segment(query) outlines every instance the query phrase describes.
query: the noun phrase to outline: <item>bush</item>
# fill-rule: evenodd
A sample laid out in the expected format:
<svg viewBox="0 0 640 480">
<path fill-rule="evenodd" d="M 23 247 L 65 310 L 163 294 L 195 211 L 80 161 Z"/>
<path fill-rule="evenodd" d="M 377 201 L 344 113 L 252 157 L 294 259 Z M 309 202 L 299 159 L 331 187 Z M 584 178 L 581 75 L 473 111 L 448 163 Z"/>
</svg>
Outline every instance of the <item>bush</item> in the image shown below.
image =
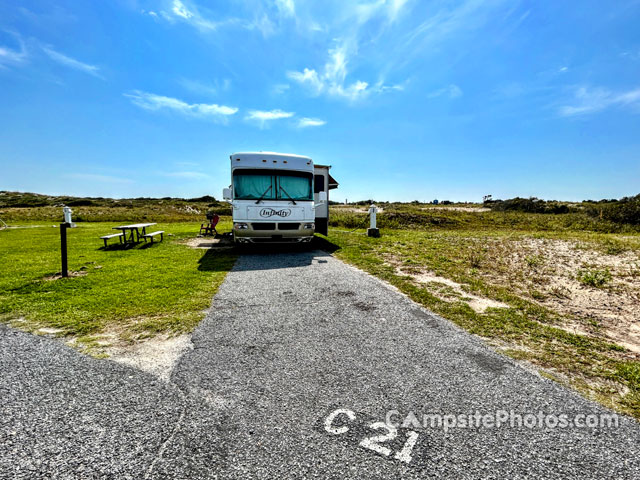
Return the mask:
<svg viewBox="0 0 640 480">
<path fill-rule="evenodd" d="M 570 213 L 571 210 L 567 204 L 556 201 L 546 201 L 534 197 L 528 198 L 524 198 L 516 197 L 516 198 L 505 200 L 498 200 L 487 202 L 485 202 L 485 205 L 496 211 L 517 211 L 531 213 L 558 214 L 563 214 Z"/>
<path fill-rule="evenodd" d="M 593 287 L 600 288 L 612 280 L 612 276 L 609 270 L 607 269 L 600 270 L 596 269 L 587 269 L 578 271 L 577 278 L 582 284 Z"/>
<path fill-rule="evenodd" d="M 600 219 L 622 224 L 640 225 L 640 194 L 633 197 L 626 197 L 617 201 L 601 204 L 594 205 L 588 208 L 588 213 L 592 216 L 598 217 Z"/>
</svg>

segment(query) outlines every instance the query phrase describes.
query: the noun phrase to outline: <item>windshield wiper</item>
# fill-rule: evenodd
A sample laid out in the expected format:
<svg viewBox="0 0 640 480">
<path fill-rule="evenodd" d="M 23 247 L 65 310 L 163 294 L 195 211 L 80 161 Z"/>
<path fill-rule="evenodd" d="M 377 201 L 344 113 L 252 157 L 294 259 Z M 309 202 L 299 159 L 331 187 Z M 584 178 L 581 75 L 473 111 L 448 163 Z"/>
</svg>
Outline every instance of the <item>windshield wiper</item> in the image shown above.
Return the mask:
<svg viewBox="0 0 640 480">
<path fill-rule="evenodd" d="M 272 186 L 269 186 L 266 190 L 255 203 L 258 204 L 262 201 L 266 194 L 271 190 Z"/>
<path fill-rule="evenodd" d="M 282 186 L 278 187 L 286 194 L 293 203 L 295 206 L 296 204 L 296 202 L 295 201 Z"/>
</svg>

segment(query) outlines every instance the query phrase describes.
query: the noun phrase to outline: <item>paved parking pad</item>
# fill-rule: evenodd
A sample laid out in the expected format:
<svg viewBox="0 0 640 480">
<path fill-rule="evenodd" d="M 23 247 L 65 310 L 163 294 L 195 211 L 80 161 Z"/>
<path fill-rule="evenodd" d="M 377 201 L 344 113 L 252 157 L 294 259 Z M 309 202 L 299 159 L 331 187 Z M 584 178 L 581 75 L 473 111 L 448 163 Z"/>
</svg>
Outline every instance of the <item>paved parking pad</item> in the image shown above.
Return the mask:
<svg viewBox="0 0 640 480">
<path fill-rule="evenodd" d="M 493 352 L 476 338 L 423 309 L 389 286 L 319 251 L 305 252 L 248 254 L 241 256 L 214 299 L 212 311 L 192 335 L 193 346 L 175 366 L 170 383 L 118 363 L 86 357 L 54 340 L 31 335 L 0 326 L 0 478 L 473 478 L 640 478 L 640 427 L 636 421 L 620 416 L 618 427 L 562 428 L 537 423 L 537 412 L 574 419 L 578 415 L 608 415 L 612 413 Z M 484 415 L 502 421 L 501 427 L 471 424 Z"/>
</svg>

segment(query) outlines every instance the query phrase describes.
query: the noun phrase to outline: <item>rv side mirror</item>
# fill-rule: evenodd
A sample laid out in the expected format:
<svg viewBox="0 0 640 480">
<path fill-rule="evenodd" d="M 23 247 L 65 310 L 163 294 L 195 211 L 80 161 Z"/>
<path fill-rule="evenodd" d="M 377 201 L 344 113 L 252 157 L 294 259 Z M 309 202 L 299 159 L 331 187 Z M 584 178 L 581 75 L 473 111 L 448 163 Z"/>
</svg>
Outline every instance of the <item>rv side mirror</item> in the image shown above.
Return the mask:
<svg viewBox="0 0 640 480">
<path fill-rule="evenodd" d="M 223 191 L 223 199 L 226 201 L 230 201 L 232 198 L 232 192 L 231 188 L 224 188 Z"/>
<path fill-rule="evenodd" d="M 322 191 L 318 193 L 318 199 L 320 203 L 324 203 L 327 202 L 327 193 L 326 191 Z"/>
</svg>

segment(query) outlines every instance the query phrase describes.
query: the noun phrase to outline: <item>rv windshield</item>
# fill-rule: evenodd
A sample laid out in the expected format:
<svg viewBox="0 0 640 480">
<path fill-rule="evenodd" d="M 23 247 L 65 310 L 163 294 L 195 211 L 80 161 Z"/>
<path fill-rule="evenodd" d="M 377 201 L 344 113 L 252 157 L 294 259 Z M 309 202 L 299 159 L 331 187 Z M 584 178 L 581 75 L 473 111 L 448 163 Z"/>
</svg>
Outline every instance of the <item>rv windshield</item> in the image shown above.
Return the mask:
<svg viewBox="0 0 640 480">
<path fill-rule="evenodd" d="M 236 170 L 233 175 L 233 190 L 235 199 L 252 200 L 262 199 L 263 200 L 313 200 L 312 176 L 311 173 L 298 172 L 287 172 L 268 170 Z"/>
</svg>

